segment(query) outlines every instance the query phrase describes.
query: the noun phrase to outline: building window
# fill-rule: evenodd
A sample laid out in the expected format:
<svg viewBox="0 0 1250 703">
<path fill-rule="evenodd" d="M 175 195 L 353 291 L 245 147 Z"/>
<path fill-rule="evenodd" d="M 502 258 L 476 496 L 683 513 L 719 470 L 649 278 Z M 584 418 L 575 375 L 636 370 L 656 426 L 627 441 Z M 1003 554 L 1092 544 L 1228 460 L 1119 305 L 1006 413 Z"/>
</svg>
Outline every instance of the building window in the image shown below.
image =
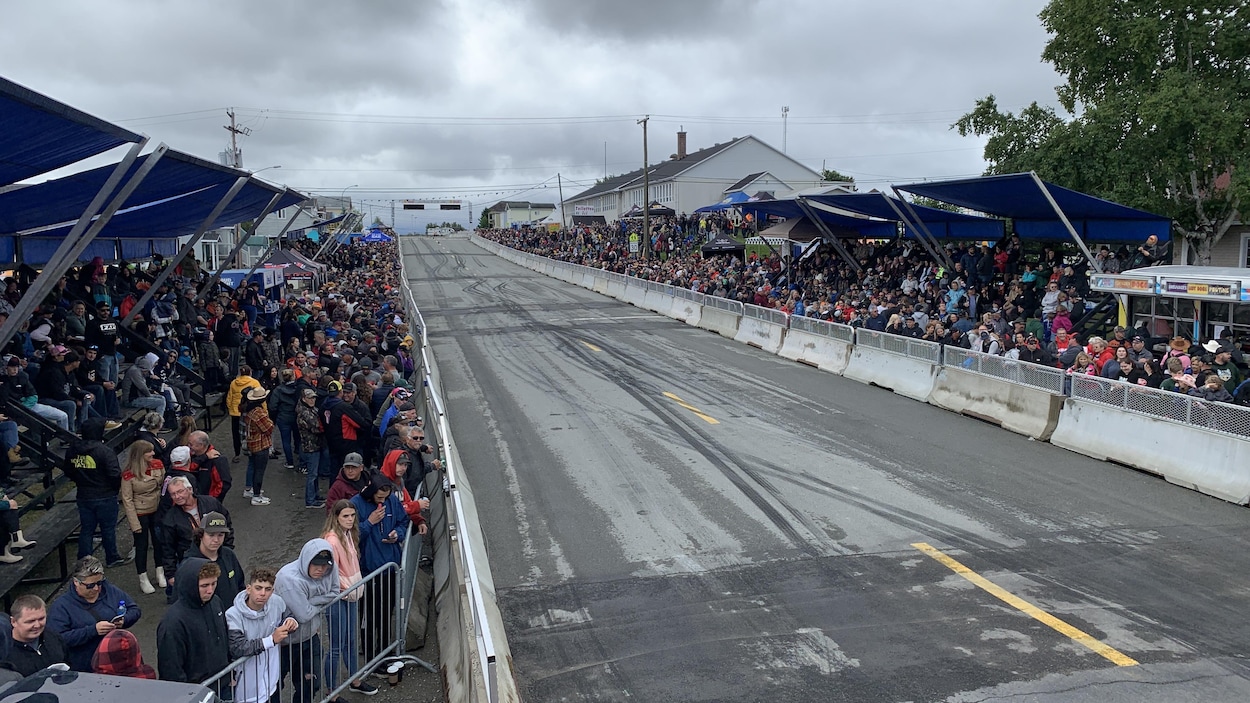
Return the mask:
<svg viewBox="0 0 1250 703">
<path fill-rule="evenodd" d="M 1240 259 L 1242 267 L 1250 268 L 1250 241 L 1250 232 L 1241 234 L 1240 249 Z"/>
</svg>

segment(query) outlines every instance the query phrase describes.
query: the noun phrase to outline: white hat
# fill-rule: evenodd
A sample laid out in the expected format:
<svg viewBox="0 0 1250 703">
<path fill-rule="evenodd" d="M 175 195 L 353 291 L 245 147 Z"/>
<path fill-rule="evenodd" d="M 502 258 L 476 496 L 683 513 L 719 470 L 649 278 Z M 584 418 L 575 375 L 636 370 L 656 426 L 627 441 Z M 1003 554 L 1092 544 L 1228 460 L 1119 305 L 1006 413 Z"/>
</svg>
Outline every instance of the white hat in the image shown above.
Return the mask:
<svg viewBox="0 0 1250 703">
<path fill-rule="evenodd" d="M 1202 345 L 1205 350 L 1210 353 L 1215 354 L 1220 352 L 1222 347 L 1219 341 L 1215 340 L 1210 340 Z"/>
<path fill-rule="evenodd" d="M 175 464 L 184 464 L 190 462 L 191 458 L 191 452 L 188 446 L 178 446 L 173 449 L 170 454 L 171 462 Z"/>
</svg>

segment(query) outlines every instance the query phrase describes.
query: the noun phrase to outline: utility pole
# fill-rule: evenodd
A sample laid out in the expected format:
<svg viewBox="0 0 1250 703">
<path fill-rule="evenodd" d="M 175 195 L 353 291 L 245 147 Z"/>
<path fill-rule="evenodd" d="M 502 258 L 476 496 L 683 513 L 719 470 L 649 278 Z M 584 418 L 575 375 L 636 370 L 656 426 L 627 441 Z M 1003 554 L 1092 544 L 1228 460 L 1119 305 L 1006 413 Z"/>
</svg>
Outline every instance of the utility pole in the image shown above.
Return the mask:
<svg viewBox="0 0 1250 703">
<path fill-rule="evenodd" d="M 237 139 L 239 135 L 248 136 L 252 131 L 248 128 L 239 128 L 236 124 L 236 117 L 233 108 L 229 108 L 226 113 L 230 119 L 230 124 L 223 127 L 230 133 L 231 144 L 230 161 L 229 165 L 236 169 L 242 169 L 242 164 L 241 153 L 238 147 Z M 234 240 L 231 245 L 237 246 L 242 236 L 241 225 L 237 224 L 234 227 Z"/>
<path fill-rule="evenodd" d="M 645 262 L 649 257 L 650 228 L 649 223 L 650 198 L 649 185 L 649 164 L 647 134 L 649 115 L 637 121 L 643 127 L 644 181 L 643 213 L 644 227 L 640 243 L 642 258 Z"/>
<path fill-rule="evenodd" d="M 789 106 L 782 106 L 783 130 L 783 149 L 782 147 L 783 154 L 787 153 L 788 122 L 788 118 Z"/>
<path fill-rule="evenodd" d="M 560 200 L 561 222 L 561 229 L 563 230 L 566 226 L 566 220 L 565 216 L 563 195 L 561 174 L 557 173 L 558 185 L 558 192 Z"/>
</svg>

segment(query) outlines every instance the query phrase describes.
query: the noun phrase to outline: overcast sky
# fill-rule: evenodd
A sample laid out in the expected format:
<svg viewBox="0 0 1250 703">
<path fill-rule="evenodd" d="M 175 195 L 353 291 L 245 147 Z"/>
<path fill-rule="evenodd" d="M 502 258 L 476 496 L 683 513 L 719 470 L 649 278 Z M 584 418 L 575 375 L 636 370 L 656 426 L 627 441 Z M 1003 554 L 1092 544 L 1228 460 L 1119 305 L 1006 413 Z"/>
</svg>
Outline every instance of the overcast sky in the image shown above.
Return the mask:
<svg viewBox="0 0 1250 703">
<path fill-rule="evenodd" d="M 676 152 L 676 132 L 684 125 L 691 151 L 749 133 L 782 148 L 782 105 L 790 108 L 785 140 L 788 153 L 816 170 L 827 165 L 870 187 L 934 178 L 977 175 L 984 169 L 980 140 L 959 137 L 948 126 L 989 92 L 1013 112 L 1034 100 L 1051 104 L 1059 77 L 1039 57 L 1047 38 L 1037 18 L 1044 0 L 946 0 L 942 2 L 859 0 L 507 0 L 249 0 L 107 0 L 6 0 L 0 39 L 0 62 L 5 78 L 214 162 L 228 143 L 226 109 L 233 107 L 250 134 L 241 139 L 245 169 L 282 165 L 262 176 L 307 192 L 350 195 L 389 223 L 391 199 L 462 198 L 474 202 L 474 215 L 501 198 L 557 202 L 556 173 L 562 174 L 566 198 L 592 184 L 606 172 L 616 174 L 641 167 L 643 138 L 636 119 L 649 113 L 652 162 Z"/>
</svg>

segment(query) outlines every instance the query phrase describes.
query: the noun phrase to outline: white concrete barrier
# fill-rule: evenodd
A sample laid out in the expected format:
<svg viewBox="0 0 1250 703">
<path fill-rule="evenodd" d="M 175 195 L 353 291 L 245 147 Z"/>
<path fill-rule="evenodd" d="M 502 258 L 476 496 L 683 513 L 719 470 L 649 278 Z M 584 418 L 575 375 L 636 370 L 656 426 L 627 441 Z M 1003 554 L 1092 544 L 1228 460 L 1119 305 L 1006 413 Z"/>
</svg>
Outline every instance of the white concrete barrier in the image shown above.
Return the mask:
<svg viewBox="0 0 1250 703">
<path fill-rule="evenodd" d="M 1250 443 L 1241 438 L 1078 399 L 1068 397 L 1059 416 L 1059 422 L 1050 440 L 1052 444 L 1101 460 L 1110 460 L 1160 475 L 1170 482 L 1240 505 L 1250 504 Z"/>
<path fill-rule="evenodd" d="M 842 375 L 854 380 L 888 389 L 900 395 L 926 402 L 932 390 L 937 366 L 931 362 L 856 345 Z"/>
<path fill-rule="evenodd" d="M 740 321 L 737 332 L 734 337 L 735 341 L 759 348 L 770 353 L 777 354 L 784 342 L 786 328 L 779 325 L 754 318 L 743 316 Z"/>
<path fill-rule="evenodd" d="M 614 278 L 608 280 L 606 288 L 605 294 L 619 300 L 624 300 L 626 287 L 624 282 Z"/>
<path fill-rule="evenodd" d="M 715 332 L 725 337 L 732 339 L 736 337 L 741 316 L 714 307 L 704 306 L 699 322 L 696 326 L 703 329 Z"/>
<path fill-rule="evenodd" d="M 581 270 L 581 279 L 579 285 L 585 288 L 593 290 L 596 282 L 599 278 L 593 270 Z"/>
<path fill-rule="evenodd" d="M 667 315 L 671 309 L 673 297 L 662 291 L 648 290 L 645 293 L 642 307 L 651 311 L 661 313 Z"/>
<path fill-rule="evenodd" d="M 851 344 L 827 336 L 789 328 L 785 335 L 784 341 L 778 353 L 782 357 L 811 365 L 834 374 L 842 374 L 848 364 L 852 348 Z"/>
<path fill-rule="evenodd" d="M 594 277 L 592 285 L 592 290 L 597 293 L 606 295 L 608 291 L 608 281 L 604 275 L 598 275 Z"/>
<path fill-rule="evenodd" d="M 1011 431 L 1040 440 L 1049 440 L 1059 420 L 1064 397 L 1035 388 L 982 374 L 975 374 L 953 366 L 943 366 L 938 372 L 928 399 L 929 403 L 942 408 L 988 421 Z"/>
<path fill-rule="evenodd" d="M 624 295 L 621 299 L 625 302 L 629 303 L 637 307 L 645 309 L 643 305 L 646 291 L 639 285 L 627 285 L 624 291 Z"/>
<path fill-rule="evenodd" d="M 668 314 L 669 316 L 693 326 L 697 326 L 702 314 L 702 305 L 686 299 L 680 298 L 673 298 L 671 308 Z"/>
</svg>

